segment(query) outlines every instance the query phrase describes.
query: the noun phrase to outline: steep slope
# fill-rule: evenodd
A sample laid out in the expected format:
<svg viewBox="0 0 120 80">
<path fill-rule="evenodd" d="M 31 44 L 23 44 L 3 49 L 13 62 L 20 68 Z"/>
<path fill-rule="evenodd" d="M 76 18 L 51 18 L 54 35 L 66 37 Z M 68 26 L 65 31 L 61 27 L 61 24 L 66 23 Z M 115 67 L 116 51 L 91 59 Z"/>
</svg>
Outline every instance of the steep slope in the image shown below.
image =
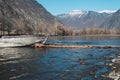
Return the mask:
<svg viewBox="0 0 120 80">
<path fill-rule="evenodd" d="M 59 20 L 66 26 L 71 27 L 75 29 L 82 29 L 90 27 L 98 27 L 104 22 L 106 18 L 110 16 L 111 14 L 106 13 L 104 12 L 105 13 L 100 13 L 92 11 L 84 11 L 76 10 L 78 11 L 73 11 L 69 13 L 58 15 L 57 18 Z"/>
<path fill-rule="evenodd" d="M 55 22 L 57 22 L 54 16 L 51 15 L 42 5 L 38 4 L 39 3 L 35 0 L 0 0 L 0 24 L 1 22 L 0 26 L 0 30 L 3 31 L 8 31 L 10 33 L 15 33 L 20 34 L 29 33 L 33 34 L 34 33 L 39 33 L 41 30 L 41 28 L 50 27 L 54 26 Z"/>
<path fill-rule="evenodd" d="M 105 22 L 100 26 L 107 29 L 120 29 L 120 8 L 119 10 L 106 19 Z"/>
</svg>

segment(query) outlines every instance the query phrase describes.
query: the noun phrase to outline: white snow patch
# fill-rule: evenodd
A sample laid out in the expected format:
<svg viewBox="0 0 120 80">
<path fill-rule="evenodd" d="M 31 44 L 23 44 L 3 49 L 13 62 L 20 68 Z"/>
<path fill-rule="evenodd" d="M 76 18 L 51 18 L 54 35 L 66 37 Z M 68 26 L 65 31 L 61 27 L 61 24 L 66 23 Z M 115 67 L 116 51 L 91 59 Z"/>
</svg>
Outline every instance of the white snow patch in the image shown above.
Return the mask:
<svg viewBox="0 0 120 80">
<path fill-rule="evenodd" d="M 77 15 L 82 15 L 86 13 L 88 11 L 78 10 L 74 10 L 68 13 L 68 14 L 72 16 Z"/>
<path fill-rule="evenodd" d="M 96 11 L 99 13 L 106 13 L 110 14 L 116 12 L 118 10 L 103 10 L 101 11 Z"/>
</svg>

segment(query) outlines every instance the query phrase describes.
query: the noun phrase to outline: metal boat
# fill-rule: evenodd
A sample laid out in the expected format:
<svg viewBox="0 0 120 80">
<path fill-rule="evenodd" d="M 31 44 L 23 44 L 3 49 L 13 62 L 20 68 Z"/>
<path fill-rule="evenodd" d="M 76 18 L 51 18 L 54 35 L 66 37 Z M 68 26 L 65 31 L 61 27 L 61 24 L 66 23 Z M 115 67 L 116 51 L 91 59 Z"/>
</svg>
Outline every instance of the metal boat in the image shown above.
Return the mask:
<svg viewBox="0 0 120 80">
<path fill-rule="evenodd" d="M 45 43 L 45 41 L 48 39 L 44 36 L 40 36 L 26 35 L 22 35 L 20 36 L 2 36 L 0 39 L 0 47 L 19 47 L 31 45 L 38 42 Z"/>
</svg>

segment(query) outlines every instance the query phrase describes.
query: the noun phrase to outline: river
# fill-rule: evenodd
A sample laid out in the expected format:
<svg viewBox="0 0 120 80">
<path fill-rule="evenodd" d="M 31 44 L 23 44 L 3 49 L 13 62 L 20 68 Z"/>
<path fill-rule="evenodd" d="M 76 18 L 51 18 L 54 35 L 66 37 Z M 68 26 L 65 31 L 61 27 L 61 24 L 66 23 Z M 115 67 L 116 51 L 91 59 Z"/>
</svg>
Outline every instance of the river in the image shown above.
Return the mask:
<svg viewBox="0 0 120 80">
<path fill-rule="evenodd" d="M 85 49 L 81 48 L 41 48 L 25 47 L 21 47 L 19 48 L 0 48 L 0 80 L 109 80 L 109 78 L 107 76 L 110 71 L 111 73 L 111 69 L 108 65 L 112 64 L 111 60 L 117 57 L 118 54 L 120 54 L 120 48 L 89 48 Z M 49 37 L 47 44 L 49 43 L 53 44 L 67 44 L 86 45 L 103 45 L 120 46 L 120 36 L 78 36 L 74 37 L 68 36 L 69 37 L 64 36 L 66 37 Z"/>
</svg>

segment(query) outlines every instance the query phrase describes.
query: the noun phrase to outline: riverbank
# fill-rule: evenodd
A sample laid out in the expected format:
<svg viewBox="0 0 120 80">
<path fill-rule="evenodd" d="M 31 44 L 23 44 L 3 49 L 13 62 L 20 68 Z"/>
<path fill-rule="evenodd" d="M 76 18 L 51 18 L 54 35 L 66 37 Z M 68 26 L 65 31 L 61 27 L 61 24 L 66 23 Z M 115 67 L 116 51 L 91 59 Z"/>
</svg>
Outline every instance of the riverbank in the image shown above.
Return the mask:
<svg viewBox="0 0 120 80">
<path fill-rule="evenodd" d="M 112 72 L 109 73 L 108 77 L 114 80 L 120 80 L 120 53 L 117 58 L 112 60 L 113 64 L 111 67 L 112 68 Z"/>
</svg>

